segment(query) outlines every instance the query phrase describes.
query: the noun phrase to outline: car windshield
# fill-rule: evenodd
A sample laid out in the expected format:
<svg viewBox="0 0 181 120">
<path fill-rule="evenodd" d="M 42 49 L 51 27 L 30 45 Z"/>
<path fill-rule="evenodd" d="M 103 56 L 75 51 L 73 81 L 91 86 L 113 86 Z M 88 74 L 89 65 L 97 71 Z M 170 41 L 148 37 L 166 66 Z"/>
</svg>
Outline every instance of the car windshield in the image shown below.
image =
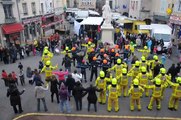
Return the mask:
<svg viewBox="0 0 181 120">
<path fill-rule="evenodd" d="M 155 34 L 154 36 L 156 40 L 161 40 L 162 38 L 164 42 L 169 42 L 171 38 L 171 35 L 169 34 Z"/>
</svg>

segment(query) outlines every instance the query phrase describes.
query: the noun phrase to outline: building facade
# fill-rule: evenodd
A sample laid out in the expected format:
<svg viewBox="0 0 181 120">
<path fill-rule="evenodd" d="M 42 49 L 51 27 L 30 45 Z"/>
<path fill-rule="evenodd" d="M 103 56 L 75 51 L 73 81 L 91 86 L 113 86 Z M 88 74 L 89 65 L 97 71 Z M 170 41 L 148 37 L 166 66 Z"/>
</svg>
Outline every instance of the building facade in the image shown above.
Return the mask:
<svg viewBox="0 0 181 120">
<path fill-rule="evenodd" d="M 94 9 L 95 11 L 96 7 L 96 0 L 79 0 L 79 6 L 77 6 L 81 9 Z"/>
<path fill-rule="evenodd" d="M 151 15 L 153 22 L 158 23 L 168 23 L 169 19 L 170 16 L 168 15 L 166 11 L 167 11 L 168 8 L 170 8 L 174 7 L 174 4 L 172 2 L 174 1 L 170 0 L 162 0 L 156 1 L 158 0 L 152 0 L 152 2 Z"/>
<path fill-rule="evenodd" d="M 40 37 L 47 36 L 55 32 L 55 29 L 57 29 L 62 25 L 64 13 L 64 7 L 66 7 L 66 0 L 39 0 L 41 1 L 35 0 L 3 0 L 0 5 L 1 18 L 0 21 L 0 39 L 1 39 L 0 43 L 3 45 L 9 45 L 9 43 L 21 42 L 25 42 L 40 38 Z"/>
<path fill-rule="evenodd" d="M 129 11 L 129 0 L 110 0 L 110 6 L 113 11 L 118 12 L 122 14 L 126 12 L 127 14 Z"/>
<path fill-rule="evenodd" d="M 150 14 L 152 2 L 152 0 L 130 0 L 129 7 L 129 17 L 130 17 L 141 20 L 148 18 L 150 18 Z"/>
<path fill-rule="evenodd" d="M 169 22 L 169 23 L 172 28 L 172 32 L 174 40 L 175 39 L 180 39 L 181 37 L 181 0 L 173 0 L 174 8 L 173 6 L 173 11 L 170 17 Z"/>
<path fill-rule="evenodd" d="M 3 46 L 7 46 L 11 43 L 19 42 L 19 40 L 23 39 L 23 32 L 24 28 L 20 21 L 20 16 L 17 4 L 18 0 L 2 0 L 2 2 L 0 4 L 0 10 L 1 14 L 0 23 L 0 37 L 1 41 L 0 42 Z"/>
</svg>

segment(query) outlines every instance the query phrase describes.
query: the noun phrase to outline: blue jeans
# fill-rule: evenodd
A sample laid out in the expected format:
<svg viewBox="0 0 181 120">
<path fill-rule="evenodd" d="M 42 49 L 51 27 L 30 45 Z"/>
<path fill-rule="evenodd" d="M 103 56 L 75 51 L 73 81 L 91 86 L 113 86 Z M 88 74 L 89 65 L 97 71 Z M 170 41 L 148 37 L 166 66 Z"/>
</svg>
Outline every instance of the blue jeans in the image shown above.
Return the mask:
<svg viewBox="0 0 181 120">
<path fill-rule="evenodd" d="M 70 106 L 68 100 L 61 100 L 60 103 L 60 111 L 63 112 L 64 112 L 64 107 L 66 107 L 67 114 L 68 113 L 72 112 L 71 111 Z"/>
<path fill-rule="evenodd" d="M 45 98 L 37 98 L 37 111 L 40 111 L 40 100 L 42 100 L 45 112 L 48 111 L 45 100 Z"/>
</svg>

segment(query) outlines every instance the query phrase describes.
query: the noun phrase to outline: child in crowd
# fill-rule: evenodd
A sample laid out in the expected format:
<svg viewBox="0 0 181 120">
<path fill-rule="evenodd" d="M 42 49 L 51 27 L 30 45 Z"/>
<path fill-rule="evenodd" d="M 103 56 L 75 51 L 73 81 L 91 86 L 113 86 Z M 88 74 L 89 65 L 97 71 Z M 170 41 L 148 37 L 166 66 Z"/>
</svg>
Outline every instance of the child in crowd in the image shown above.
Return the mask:
<svg viewBox="0 0 181 120">
<path fill-rule="evenodd" d="M 42 70 L 44 66 L 42 61 L 39 61 L 39 72 Z"/>
<path fill-rule="evenodd" d="M 162 64 L 165 65 L 166 61 L 166 57 L 165 53 L 162 53 L 161 60 Z"/>
<path fill-rule="evenodd" d="M 22 86 L 26 85 L 25 84 L 25 79 L 23 70 L 20 70 L 19 78 Z"/>
</svg>

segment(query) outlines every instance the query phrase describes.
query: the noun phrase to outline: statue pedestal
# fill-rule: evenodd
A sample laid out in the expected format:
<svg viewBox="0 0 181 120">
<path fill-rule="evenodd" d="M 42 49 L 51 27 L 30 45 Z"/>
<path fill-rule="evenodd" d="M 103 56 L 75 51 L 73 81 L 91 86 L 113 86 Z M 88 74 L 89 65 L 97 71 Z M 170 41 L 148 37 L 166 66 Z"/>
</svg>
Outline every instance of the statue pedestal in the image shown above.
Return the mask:
<svg viewBox="0 0 181 120">
<path fill-rule="evenodd" d="M 101 39 L 103 43 L 108 43 L 112 45 L 114 45 L 114 29 L 112 25 L 110 24 L 106 25 L 108 24 L 103 24 L 101 27 L 102 34 L 102 38 Z"/>
</svg>

